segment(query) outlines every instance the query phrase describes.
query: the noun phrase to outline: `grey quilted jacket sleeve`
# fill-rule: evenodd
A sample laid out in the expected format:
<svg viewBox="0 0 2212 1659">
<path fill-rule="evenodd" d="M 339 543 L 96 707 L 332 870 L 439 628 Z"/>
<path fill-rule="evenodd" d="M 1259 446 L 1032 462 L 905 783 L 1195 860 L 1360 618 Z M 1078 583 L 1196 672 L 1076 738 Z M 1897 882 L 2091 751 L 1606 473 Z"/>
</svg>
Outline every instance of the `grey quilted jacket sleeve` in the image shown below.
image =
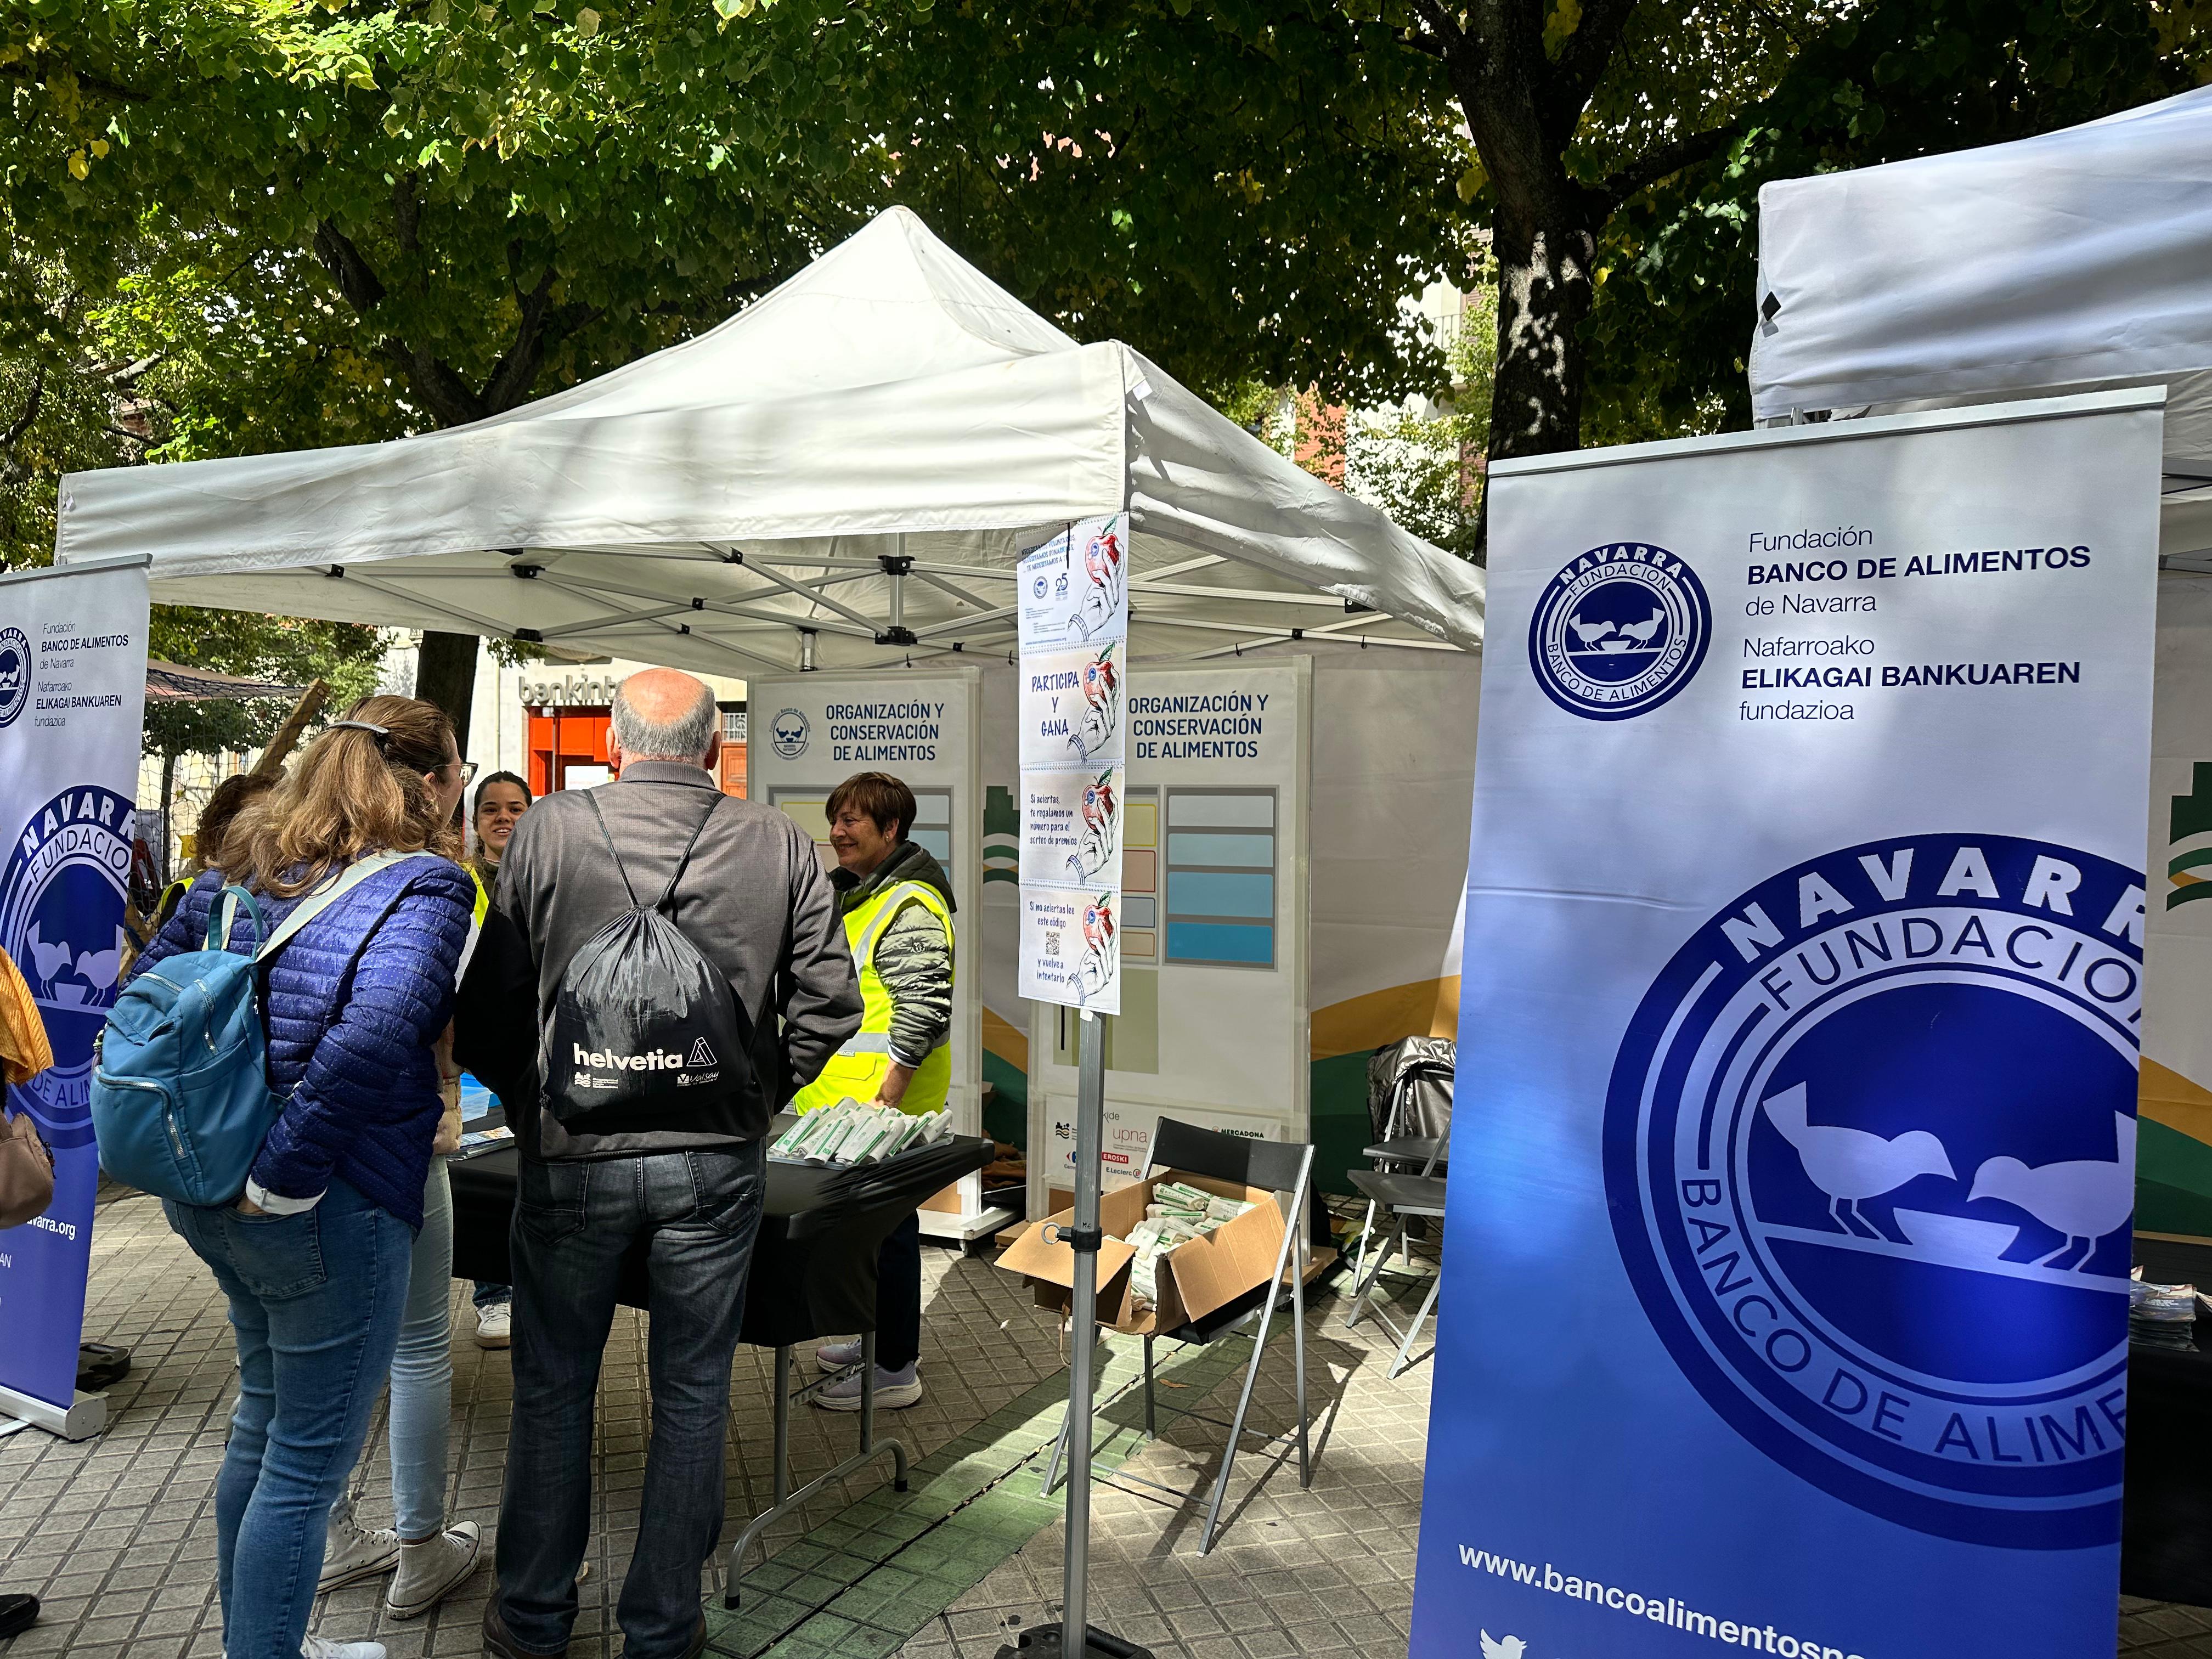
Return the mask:
<svg viewBox="0 0 2212 1659">
<path fill-rule="evenodd" d="M 923 904 L 909 902 L 903 905 L 877 945 L 873 963 L 893 1000 L 890 1043 L 892 1059 L 908 1066 L 917 1066 L 948 1039 L 951 1027 L 953 975 L 951 942 L 945 927 Z"/>
</svg>

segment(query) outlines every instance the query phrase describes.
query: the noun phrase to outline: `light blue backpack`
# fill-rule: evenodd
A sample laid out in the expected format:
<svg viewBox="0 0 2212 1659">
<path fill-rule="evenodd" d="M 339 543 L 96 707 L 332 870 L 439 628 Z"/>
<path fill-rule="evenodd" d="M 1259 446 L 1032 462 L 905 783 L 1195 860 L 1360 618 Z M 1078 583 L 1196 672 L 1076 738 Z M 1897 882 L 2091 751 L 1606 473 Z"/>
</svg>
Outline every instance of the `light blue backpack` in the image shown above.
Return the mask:
<svg viewBox="0 0 2212 1659">
<path fill-rule="evenodd" d="M 283 1105 L 267 1083 L 265 1035 L 257 992 L 260 967 L 306 924 L 377 871 L 420 854 L 377 854 L 357 860 L 301 901 L 272 936 L 253 896 L 242 887 L 227 886 L 210 909 L 204 949 L 173 956 L 132 980 L 117 997 L 96 1048 L 89 1104 L 101 1165 L 112 1179 L 156 1195 L 198 1207 L 232 1204 L 238 1197 Z M 258 949 L 248 957 L 224 948 L 241 908 L 252 921 Z"/>
</svg>

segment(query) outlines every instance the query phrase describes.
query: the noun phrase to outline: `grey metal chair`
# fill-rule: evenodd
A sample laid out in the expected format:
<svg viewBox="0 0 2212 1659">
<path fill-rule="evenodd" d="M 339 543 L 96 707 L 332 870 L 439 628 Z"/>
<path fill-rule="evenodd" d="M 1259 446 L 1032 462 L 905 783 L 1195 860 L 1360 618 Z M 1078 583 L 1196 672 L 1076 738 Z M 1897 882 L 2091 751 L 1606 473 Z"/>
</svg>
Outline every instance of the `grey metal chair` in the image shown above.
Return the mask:
<svg viewBox="0 0 2212 1659">
<path fill-rule="evenodd" d="M 1149 1179 L 1155 1169 L 1170 1169 L 1291 1195 L 1283 1242 L 1270 1280 L 1201 1319 L 1143 1338 L 1144 1431 L 1147 1438 L 1158 1437 L 1154 1363 L 1155 1341 L 1161 1336 L 1200 1346 L 1231 1334 L 1257 1317 L 1257 1328 L 1234 1420 L 1222 1419 L 1192 1408 L 1174 1413 L 1228 1429 L 1229 1437 L 1201 1531 L 1200 1554 L 1212 1548 L 1238 1447 L 1249 1431 L 1245 1426 L 1258 1372 L 1278 1305 L 1287 1295 L 1292 1316 L 1300 1486 L 1310 1486 L 1311 1473 L 1305 1374 L 1304 1291 L 1308 1243 L 1305 1235 L 1314 1154 L 1312 1145 L 1256 1141 L 1162 1117 L 1156 1122 L 1148 1159 L 1139 1179 Z M 1066 1419 L 1048 1467 L 1042 1489 L 1048 1494 L 1056 1485 L 1067 1443 Z M 1115 1478 L 1136 1482 L 1183 1499 L 1197 1495 L 1123 1472 Z M 1269 1443 L 1287 1436 L 1262 1436 Z"/>
<path fill-rule="evenodd" d="M 1370 1300 L 1376 1285 L 1395 1257 L 1411 1261 L 1411 1234 L 1416 1220 L 1441 1220 L 1444 1213 L 1445 1181 L 1441 1172 L 1448 1158 L 1456 1047 L 1443 1039 L 1408 1039 L 1376 1054 L 1370 1075 L 1388 1090 L 1388 1105 L 1377 1127 L 1382 1138 L 1362 1152 L 1376 1168 L 1370 1171 L 1347 1170 L 1348 1179 L 1369 1200 L 1352 1274 L 1353 1285 L 1346 1328 L 1353 1328 L 1371 1310 L 1400 1342 L 1388 1376 L 1394 1378 L 1408 1367 L 1413 1345 L 1434 1309 L 1441 1287 L 1441 1270 L 1430 1277 L 1424 1301 L 1413 1320 L 1402 1327 Z M 1386 1208 L 1395 1219 L 1388 1246 L 1371 1261 L 1377 1217 Z"/>
<path fill-rule="evenodd" d="M 1352 1329 L 1369 1311 L 1400 1341 L 1386 1378 L 1395 1378 L 1409 1367 L 1412 1349 L 1438 1299 L 1443 1275 L 1441 1264 L 1428 1278 L 1427 1291 L 1418 1312 L 1407 1324 L 1400 1326 L 1385 1309 L 1370 1300 L 1376 1282 L 1395 1255 L 1410 1256 L 1408 1221 L 1415 1217 L 1439 1220 L 1445 1215 L 1446 1181 L 1431 1174 L 1354 1170 L 1346 1172 L 1353 1185 L 1370 1198 L 1370 1227 L 1378 1207 L 1387 1207 L 1397 1218 L 1397 1227 L 1370 1267 L 1366 1264 L 1368 1240 L 1362 1237 L 1361 1269 L 1356 1271 L 1346 1327 Z"/>
</svg>

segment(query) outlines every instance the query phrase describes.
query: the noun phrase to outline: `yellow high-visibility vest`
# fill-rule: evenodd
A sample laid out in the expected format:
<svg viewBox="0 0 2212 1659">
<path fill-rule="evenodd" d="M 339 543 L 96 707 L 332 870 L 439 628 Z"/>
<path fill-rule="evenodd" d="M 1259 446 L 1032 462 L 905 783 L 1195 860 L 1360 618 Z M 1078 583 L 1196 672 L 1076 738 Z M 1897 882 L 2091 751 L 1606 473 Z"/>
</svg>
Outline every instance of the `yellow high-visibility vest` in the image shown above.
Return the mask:
<svg viewBox="0 0 2212 1659">
<path fill-rule="evenodd" d="M 890 1065 L 891 997 L 874 963 L 874 952 L 900 909 L 910 902 L 921 904 L 945 928 L 949 949 L 954 939 L 952 918 L 943 897 L 933 887 L 915 881 L 896 883 L 846 914 L 843 919 L 865 1004 L 861 1029 L 831 1057 L 819 1077 L 793 1097 L 790 1109 L 802 1114 L 833 1105 L 848 1096 L 864 1105 L 872 1100 Z M 939 1045 L 915 1071 L 900 1103 L 901 1110 L 914 1115 L 943 1109 L 948 1098 L 951 1068 L 949 1040 Z"/>
</svg>

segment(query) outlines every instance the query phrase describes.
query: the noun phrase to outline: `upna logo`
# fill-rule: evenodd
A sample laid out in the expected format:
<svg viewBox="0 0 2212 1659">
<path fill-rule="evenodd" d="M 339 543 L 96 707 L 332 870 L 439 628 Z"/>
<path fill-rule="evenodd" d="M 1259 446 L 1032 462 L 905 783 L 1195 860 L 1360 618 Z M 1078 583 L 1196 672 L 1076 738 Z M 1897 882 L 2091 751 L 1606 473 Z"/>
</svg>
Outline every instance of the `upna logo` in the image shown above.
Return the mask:
<svg viewBox="0 0 2212 1659">
<path fill-rule="evenodd" d="M 1700 580 L 1685 562 L 1663 548 L 1626 541 L 1595 548 L 1568 563 L 1548 582 L 1532 617 L 1528 647 L 1532 670 L 1547 695 L 1564 710 L 1590 720 L 1620 720 L 1650 712 L 1676 695 L 1694 676 L 1705 657 L 1711 632 L 1711 606 Z"/>
<path fill-rule="evenodd" d="M 787 708 L 778 712 L 770 723 L 770 743 L 775 753 L 784 759 L 796 759 L 805 752 L 811 738 L 811 724 L 805 714 L 794 708 Z"/>
<path fill-rule="evenodd" d="M 1604 1124 L 1604 1174 L 1618 1245 L 1644 1311 L 1687 1378 L 1736 1431 L 1778 1462 L 1858 1509 L 1931 1534 L 2003 1547 L 2087 1548 L 2118 1540 L 2144 895 L 2136 871 L 2061 846 L 2004 836 L 1952 834 L 1866 842 L 1789 868 L 1737 897 L 1692 935 L 1648 991 L 1616 1055 Z"/>
</svg>

